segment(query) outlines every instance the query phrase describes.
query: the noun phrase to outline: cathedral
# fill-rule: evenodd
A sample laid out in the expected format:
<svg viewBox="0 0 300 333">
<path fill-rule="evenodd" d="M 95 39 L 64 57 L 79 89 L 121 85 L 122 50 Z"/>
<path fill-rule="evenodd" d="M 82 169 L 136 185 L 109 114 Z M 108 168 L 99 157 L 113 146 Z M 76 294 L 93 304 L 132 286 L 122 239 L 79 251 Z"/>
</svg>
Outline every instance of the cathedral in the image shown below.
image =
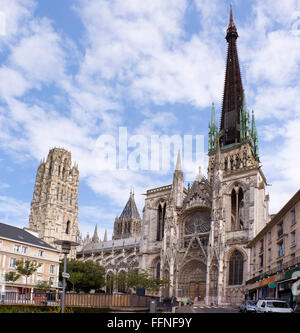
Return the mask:
<svg viewBox="0 0 300 333">
<path fill-rule="evenodd" d="M 268 209 L 269 197 L 266 191 L 267 182 L 260 165 L 258 147 L 258 138 L 253 111 L 249 114 L 242 82 L 236 44 L 238 36 L 231 9 L 226 38 L 228 47 L 223 100 L 220 124 L 216 123 L 214 104 L 212 106 L 208 137 L 208 153 L 209 159 L 206 178 L 200 171 L 193 183 L 185 188 L 180 152 L 179 150 L 172 183 L 146 191 L 145 203 L 141 218 L 135 203 L 133 191 L 121 215 L 115 219 L 113 238 L 100 240 L 96 228 L 93 236 L 81 240 L 81 245 L 77 248 L 76 257 L 80 260 L 92 259 L 105 266 L 107 274 L 125 271 L 134 268 L 146 269 L 152 276 L 169 278 L 170 286 L 161 291 L 162 296 L 183 299 L 197 297 L 207 303 L 228 304 L 234 302 L 239 302 L 245 298 L 245 284 L 250 271 L 250 250 L 247 245 L 262 229 L 270 219 Z M 30 228 L 39 232 L 40 237 L 50 244 L 54 244 L 56 238 L 80 239 L 78 224 L 78 167 L 71 165 L 71 155 L 66 150 L 54 148 L 38 168 L 33 200 L 31 204 Z"/>
</svg>

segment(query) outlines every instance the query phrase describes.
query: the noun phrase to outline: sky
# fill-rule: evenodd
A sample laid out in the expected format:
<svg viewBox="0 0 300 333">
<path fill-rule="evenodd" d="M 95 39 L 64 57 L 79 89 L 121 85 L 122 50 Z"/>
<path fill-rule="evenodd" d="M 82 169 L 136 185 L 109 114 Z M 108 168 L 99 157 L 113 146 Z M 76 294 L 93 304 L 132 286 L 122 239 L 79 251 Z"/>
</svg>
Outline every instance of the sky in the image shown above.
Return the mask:
<svg viewBox="0 0 300 333">
<path fill-rule="evenodd" d="M 199 165 L 205 175 L 207 167 L 208 126 L 213 101 L 218 121 L 220 118 L 227 48 L 225 37 L 229 18 L 230 1 L 212 0 L 63 0 L 0 0 L 0 222 L 27 228 L 37 168 L 52 147 L 62 147 L 72 152 L 72 161 L 78 163 L 80 175 L 79 192 L 79 228 L 83 236 L 93 233 L 96 223 L 102 240 L 105 228 L 111 238 L 115 217 L 120 215 L 133 188 L 138 208 L 142 217 L 146 189 L 171 184 L 178 147 L 174 144 L 169 163 L 163 164 L 160 157 L 151 154 L 151 144 L 155 139 L 175 136 L 179 141 L 191 138 L 193 160 L 186 158 L 188 149 L 183 149 L 183 166 L 186 184 L 196 177 Z M 237 44 L 243 84 L 249 111 L 254 110 L 259 141 L 259 152 L 262 169 L 267 179 L 270 198 L 270 213 L 276 213 L 299 188 L 300 180 L 299 164 L 300 160 L 300 0 L 274 0 L 256 1 L 234 0 L 232 4 L 234 19 L 239 35 Z"/>
</svg>

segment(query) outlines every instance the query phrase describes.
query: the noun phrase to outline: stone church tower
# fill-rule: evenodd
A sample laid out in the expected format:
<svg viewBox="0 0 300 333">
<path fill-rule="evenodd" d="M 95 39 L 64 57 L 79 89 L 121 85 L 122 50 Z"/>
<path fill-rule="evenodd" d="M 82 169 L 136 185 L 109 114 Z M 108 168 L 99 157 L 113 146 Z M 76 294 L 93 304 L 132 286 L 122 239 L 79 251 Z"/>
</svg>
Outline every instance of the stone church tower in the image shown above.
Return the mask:
<svg viewBox="0 0 300 333">
<path fill-rule="evenodd" d="M 179 151 L 172 184 L 153 189 L 147 191 L 144 209 L 139 259 L 140 267 L 149 271 L 155 276 L 169 278 L 170 286 L 163 291 L 163 296 L 173 296 L 192 299 L 198 297 L 207 304 L 216 303 L 220 304 L 239 303 L 245 298 L 245 285 L 250 269 L 250 251 L 247 245 L 269 220 L 268 205 L 269 198 L 266 192 L 267 183 L 261 169 L 259 159 L 257 134 L 253 111 L 251 129 L 249 112 L 247 108 L 240 72 L 236 42 L 238 35 L 233 19 L 232 10 L 230 10 L 230 18 L 226 37 L 228 49 L 222 111 L 220 126 L 216 125 L 214 104 L 212 108 L 208 149 L 209 161 L 207 179 L 200 171 L 192 185 L 184 188 L 184 176 L 182 170 L 180 153 Z"/>
<path fill-rule="evenodd" d="M 218 303 L 227 303 L 239 299 L 243 299 L 245 294 L 245 281 L 250 270 L 250 252 L 247 244 L 265 225 L 269 220 L 268 207 L 269 198 L 265 191 L 267 184 L 259 163 L 257 135 L 253 111 L 252 112 L 252 125 L 250 129 L 250 118 L 246 103 L 240 72 L 236 42 L 238 35 L 231 11 L 229 24 L 226 37 L 228 48 L 224 90 L 220 128 L 218 132 L 215 120 L 214 105 L 212 109 L 212 115 L 209 130 L 209 154 L 208 177 L 212 190 L 211 231 L 207 265 L 207 299 L 209 303 L 216 295 Z M 218 278 L 212 282 L 217 272 Z"/>
<path fill-rule="evenodd" d="M 139 236 L 141 231 L 141 220 L 134 198 L 134 194 L 132 191 L 128 200 L 120 216 L 115 218 L 114 228 L 114 232 L 113 239 L 115 240 L 122 239 Z"/>
<path fill-rule="evenodd" d="M 79 236 L 78 221 L 78 195 L 79 173 L 77 164 L 72 167 L 71 153 L 62 148 L 55 148 L 50 150 L 46 161 L 41 161 L 37 171 L 36 180 L 33 197 L 31 204 L 31 210 L 29 220 L 29 228 L 34 231 L 38 232 L 39 237 L 52 246 L 58 248 L 60 247 L 54 243 L 55 240 L 62 239 L 77 241 Z M 70 257 L 75 257 L 76 249 L 72 248 Z"/>
</svg>

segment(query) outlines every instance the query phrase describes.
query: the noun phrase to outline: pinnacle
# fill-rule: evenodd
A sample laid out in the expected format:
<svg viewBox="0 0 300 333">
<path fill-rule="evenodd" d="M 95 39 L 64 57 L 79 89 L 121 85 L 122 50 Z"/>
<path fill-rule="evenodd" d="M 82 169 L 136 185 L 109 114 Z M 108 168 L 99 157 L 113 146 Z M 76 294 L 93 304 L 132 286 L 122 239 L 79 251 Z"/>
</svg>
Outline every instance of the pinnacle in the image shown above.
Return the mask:
<svg viewBox="0 0 300 333">
<path fill-rule="evenodd" d="M 179 148 L 178 152 L 176 166 L 175 171 L 182 171 L 181 157 L 180 150 Z"/>
</svg>

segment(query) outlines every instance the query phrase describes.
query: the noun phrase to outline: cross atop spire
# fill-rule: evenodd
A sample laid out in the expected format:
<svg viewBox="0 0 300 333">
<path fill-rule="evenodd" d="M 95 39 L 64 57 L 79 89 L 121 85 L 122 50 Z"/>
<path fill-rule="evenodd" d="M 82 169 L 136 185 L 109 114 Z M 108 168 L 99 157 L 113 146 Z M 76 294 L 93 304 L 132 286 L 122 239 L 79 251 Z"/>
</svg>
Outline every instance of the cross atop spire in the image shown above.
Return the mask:
<svg viewBox="0 0 300 333">
<path fill-rule="evenodd" d="M 236 27 L 234 23 L 232 9 L 232 5 L 230 5 L 230 13 L 229 24 L 227 30 L 227 34 L 226 38 L 228 42 L 228 39 L 232 36 L 234 36 L 236 39 L 238 36 Z"/>
</svg>

